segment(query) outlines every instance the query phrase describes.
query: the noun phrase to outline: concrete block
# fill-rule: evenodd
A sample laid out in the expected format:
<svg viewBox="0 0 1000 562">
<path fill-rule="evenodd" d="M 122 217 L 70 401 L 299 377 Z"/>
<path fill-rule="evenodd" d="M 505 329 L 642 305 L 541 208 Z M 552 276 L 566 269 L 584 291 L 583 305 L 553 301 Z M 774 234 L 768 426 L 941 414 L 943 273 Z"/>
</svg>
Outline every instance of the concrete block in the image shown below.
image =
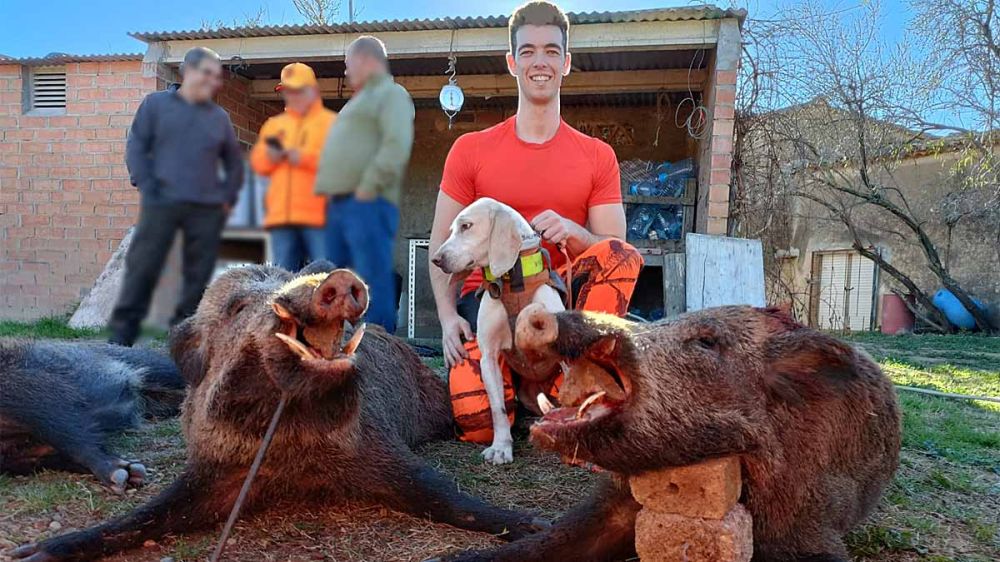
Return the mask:
<svg viewBox="0 0 1000 562">
<path fill-rule="evenodd" d="M 722 520 L 711 520 L 657 512 L 647 509 L 641 510 L 636 519 L 636 550 L 641 562 L 750 562 L 753 553 L 752 520 L 748 511 L 741 505 L 735 505 Z"/>
<path fill-rule="evenodd" d="M 741 491 L 741 469 L 738 457 L 724 457 L 693 465 L 648 472 L 629 479 L 633 496 L 645 509 L 656 512 L 718 520 L 723 518 L 737 502 Z"/>
</svg>

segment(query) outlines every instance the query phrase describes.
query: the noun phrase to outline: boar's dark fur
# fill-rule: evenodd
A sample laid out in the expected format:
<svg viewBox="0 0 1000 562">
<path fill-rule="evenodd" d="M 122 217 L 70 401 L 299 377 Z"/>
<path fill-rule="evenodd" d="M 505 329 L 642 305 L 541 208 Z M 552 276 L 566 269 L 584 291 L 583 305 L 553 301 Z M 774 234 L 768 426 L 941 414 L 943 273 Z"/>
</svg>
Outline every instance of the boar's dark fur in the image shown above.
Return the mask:
<svg viewBox="0 0 1000 562">
<path fill-rule="evenodd" d="M 775 309 L 724 307 L 686 314 L 674 320 L 652 325 L 630 323 L 616 318 L 572 312 L 552 314 L 539 309 L 525 309 L 518 320 L 517 346 L 530 356 L 556 356 L 570 363 L 567 385 L 581 361 L 604 368 L 626 397 L 620 401 L 598 398 L 587 405 L 582 398 L 602 389 L 595 388 L 551 411 L 532 427 L 532 441 L 538 446 L 599 465 L 614 474 L 586 504 L 568 513 L 549 530 L 491 551 L 466 553 L 453 558 L 464 561 L 616 560 L 634 556 L 634 518 L 640 508 L 629 492 L 627 476 L 655 469 L 692 464 L 715 457 L 735 455 L 741 459 L 744 485 L 742 501 L 753 517 L 754 561 L 847 561 L 843 535 L 869 515 L 897 468 L 900 443 L 900 414 L 893 385 L 868 356 L 830 336 L 805 328 Z M 586 405 L 580 416 L 576 404 Z"/>
<path fill-rule="evenodd" d="M 287 406 L 241 514 L 249 514 L 272 505 L 327 504 L 355 501 L 375 503 L 440 522 L 515 539 L 535 531 L 538 525 L 530 515 L 496 508 L 461 492 L 411 451 L 411 446 L 452 433 L 446 385 L 402 342 L 378 329 L 370 329 L 354 355 L 332 353 L 330 345 L 340 345 L 345 320 L 355 322 L 367 305 L 367 289 L 352 272 L 313 266 L 298 277 L 276 267 L 244 267 L 228 270 L 208 288 L 195 315 L 171 332 L 171 352 L 190 387 L 181 418 L 188 449 L 188 463 L 179 478 L 158 496 L 131 513 L 89 529 L 19 548 L 13 556 L 32 562 L 93 559 L 175 533 L 213 526 L 228 516 L 283 391 L 288 397 Z M 326 358 L 305 358 L 274 334 L 281 332 Z"/>
<path fill-rule="evenodd" d="M 137 426 L 144 415 L 161 417 L 176 415 L 184 395 L 185 384 L 173 362 L 165 356 L 147 349 L 135 349 L 96 343 L 2 339 L 0 343 L 0 471 L 11 474 L 26 474 L 41 469 L 60 469 L 91 472 L 116 492 L 123 492 L 127 485 L 141 485 L 145 470 L 141 463 L 125 461 L 107 449 L 106 441 L 109 436 Z"/>
</svg>

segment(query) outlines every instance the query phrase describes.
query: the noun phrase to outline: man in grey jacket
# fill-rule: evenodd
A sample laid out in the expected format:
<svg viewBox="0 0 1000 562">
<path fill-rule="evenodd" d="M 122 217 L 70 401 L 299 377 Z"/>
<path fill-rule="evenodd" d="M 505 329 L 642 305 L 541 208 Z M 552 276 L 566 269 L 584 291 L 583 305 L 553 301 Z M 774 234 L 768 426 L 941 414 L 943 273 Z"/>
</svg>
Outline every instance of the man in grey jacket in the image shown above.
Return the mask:
<svg viewBox="0 0 1000 562">
<path fill-rule="evenodd" d="M 109 324 L 112 343 L 131 346 L 138 336 L 141 323 L 147 314 L 153 292 L 177 231 L 183 235 L 183 285 L 181 297 L 170 323 L 177 323 L 194 313 L 214 269 L 221 233 L 231 207 L 235 202 L 243 180 L 243 157 L 228 113 L 211 101 L 222 82 L 222 66 L 219 55 L 207 48 L 195 47 L 187 52 L 181 67 L 182 84 L 146 96 L 135 115 L 127 140 L 126 161 L 132 182 L 140 191 L 140 217 L 126 257 L 124 282 Z"/>
</svg>

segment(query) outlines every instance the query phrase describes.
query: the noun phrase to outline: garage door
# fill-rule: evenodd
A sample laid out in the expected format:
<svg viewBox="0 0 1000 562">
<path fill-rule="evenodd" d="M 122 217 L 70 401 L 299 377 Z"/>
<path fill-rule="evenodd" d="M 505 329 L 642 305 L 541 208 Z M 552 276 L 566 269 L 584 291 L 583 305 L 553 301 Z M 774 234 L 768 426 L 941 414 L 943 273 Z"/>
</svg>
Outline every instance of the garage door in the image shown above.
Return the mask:
<svg viewBox="0 0 1000 562">
<path fill-rule="evenodd" d="M 819 254 L 819 284 L 816 321 L 818 328 L 832 330 L 862 331 L 871 329 L 875 269 L 872 261 L 855 252 L 832 252 Z"/>
</svg>

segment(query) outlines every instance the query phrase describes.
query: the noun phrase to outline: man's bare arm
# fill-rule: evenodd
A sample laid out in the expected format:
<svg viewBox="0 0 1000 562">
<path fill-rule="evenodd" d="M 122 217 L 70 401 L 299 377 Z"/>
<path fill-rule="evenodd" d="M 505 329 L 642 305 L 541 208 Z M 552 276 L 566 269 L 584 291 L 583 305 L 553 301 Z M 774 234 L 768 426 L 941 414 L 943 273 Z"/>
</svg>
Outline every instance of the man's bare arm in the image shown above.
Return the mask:
<svg viewBox="0 0 1000 562">
<path fill-rule="evenodd" d="M 626 232 L 626 222 L 623 205 L 615 204 L 597 205 L 589 209 L 587 225 L 582 226 L 549 210 L 539 214 L 532 222 L 532 226 L 541 233 L 546 240 L 556 244 L 565 243 L 571 257 L 578 256 L 593 245 L 605 239 L 612 238 L 624 239 Z"/>
<path fill-rule="evenodd" d="M 442 343 L 446 363 L 449 367 L 459 363 L 465 358 L 466 353 L 461 340 L 462 336 L 469 341 L 473 336 L 470 325 L 457 314 L 456 297 L 459 287 L 468 275 L 450 275 L 445 273 L 429 261 L 430 278 L 438 315 L 442 328 Z M 434 255 L 450 234 L 450 227 L 455 218 L 462 210 L 464 206 L 442 191 L 438 193 L 429 247 L 429 260 Z"/>
</svg>

